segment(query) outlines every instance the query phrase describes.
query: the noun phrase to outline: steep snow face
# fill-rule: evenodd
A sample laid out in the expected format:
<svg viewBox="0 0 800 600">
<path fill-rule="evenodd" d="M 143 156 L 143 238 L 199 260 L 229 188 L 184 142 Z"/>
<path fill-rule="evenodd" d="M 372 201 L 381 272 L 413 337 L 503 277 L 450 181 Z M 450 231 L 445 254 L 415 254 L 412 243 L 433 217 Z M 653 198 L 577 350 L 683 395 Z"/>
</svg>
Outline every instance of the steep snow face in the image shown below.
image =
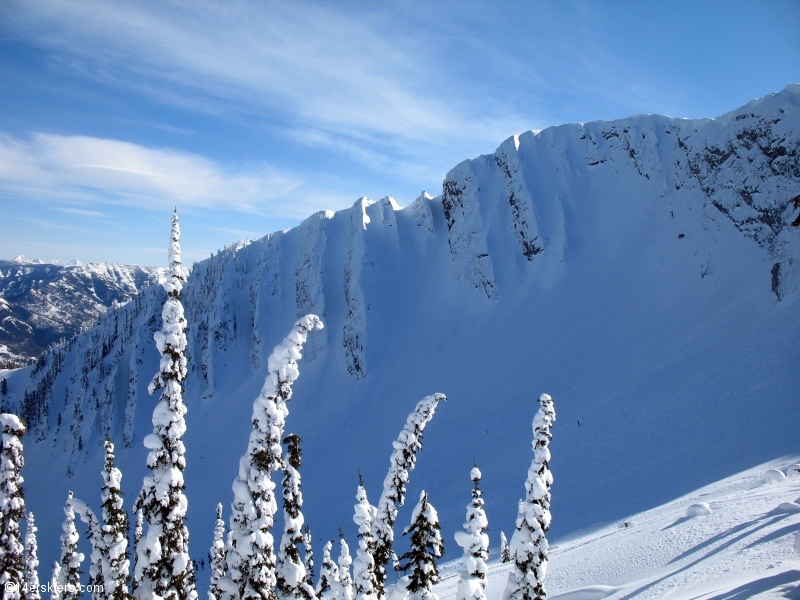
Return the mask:
<svg viewBox="0 0 800 600">
<path fill-rule="evenodd" d="M 403 210 L 391 199 L 358 201 L 350 210 L 314 215 L 297 228 L 226 249 L 195 265 L 183 291 L 188 341 L 186 486 L 192 530 L 191 555 L 199 560 L 210 545 L 217 501 L 230 502 L 229 488 L 251 428 L 250 405 L 266 376 L 265 359 L 302 311 L 318 310 L 326 328 L 308 340 L 287 426 L 304 440 L 304 515 L 316 538 L 335 539 L 337 523 L 351 523 L 351 493 L 360 470 L 370 497 L 378 498 L 394 440 L 417 401 L 435 391 L 448 394 L 429 427 L 407 490 L 411 498 L 425 488 L 440 515 L 445 539 L 460 527 L 471 487 L 462 475 L 478 461 L 490 531 L 512 531 L 528 465 L 529 425 L 541 392 L 550 394 L 560 409 L 552 440 L 552 541 L 569 532 L 643 510 L 756 464 L 797 450 L 800 341 L 800 230 L 792 225 L 800 209 L 800 86 L 794 86 L 717 119 L 684 120 L 644 115 L 618 121 L 565 125 L 508 139 L 492 154 L 462 163 L 447 174 L 440 196 L 424 195 Z M 96 327 L 53 351 L 37 365 L 11 374 L 2 409 L 23 412 L 31 428 L 26 441 L 26 501 L 37 516 L 43 565 L 52 562 L 59 517 L 51 499 L 72 490 L 99 489 L 105 433 L 118 443 L 118 465 L 129 484 L 144 475 L 146 450 L 141 445 L 152 408 L 144 387 L 159 363 L 152 332 L 159 330 L 163 291 L 155 285 L 118 310 L 105 313 Z M 403 506 L 396 522 L 408 524 L 410 507 Z"/>
<path fill-rule="evenodd" d="M 341 351 L 347 372 L 352 377 L 359 379 L 366 375 L 366 359 L 365 355 L 366 339 L 366 322 L 365 305 L 361 281 L 361 273 L 366 251 L 364 235 L 367 225 L 371 221 L 366 209 L 374 203 L 366 198 L 361 198 L 352 209 L 343 278 L 343 288 L 346 310 L 342 332 Z M 383 217 L 383 210 L 378 215 Z"/>
<path fill-rule="evenodd" d="M 488 299 L 497 300 L 497 293 L 492 260 L 489 253 L 486 235 L 486 226 L 481 210 L 482 206 L 479 195 L 481 182 L 491 174 L 491 164 L 485 156 L 472 161 L 465 161 L 449 172 L 443 184 L 442 205 L 448 229 L 448 239 L 452 260 L 453 273 L 456 279 L 466 282 L 476 289 L 482 290 Z"/>
<path fill-rule="evenodd" d="M 7 350 L 0 353 L 0 359 L 29 361 L 42 353 L 49 345 L 62 338 L 69 338 L 77 333 L 94 325 L 98 317 L 115 303 L 128 302 L 143 289 L 163 277 L 164 269 L 104 263 L 79 264 L 68 266 L 29 262 L 18 257 L 12 261 L 0 261 L 0 344 L 7 346 Z"/>
<path fill-rule="evenodd" d="M 518 136 L 511 137 L 499 147 L 494 156 L 495 161 L 505 178 L 513 231 L 520 245 L 523 255 L 530 261 L 538 254 L 543 251 L 542 243 L 539 237 L 536 217 L 533 208 L 534 204 L 522 172 L 519 151 L 519 140 Z"/>
</svg>

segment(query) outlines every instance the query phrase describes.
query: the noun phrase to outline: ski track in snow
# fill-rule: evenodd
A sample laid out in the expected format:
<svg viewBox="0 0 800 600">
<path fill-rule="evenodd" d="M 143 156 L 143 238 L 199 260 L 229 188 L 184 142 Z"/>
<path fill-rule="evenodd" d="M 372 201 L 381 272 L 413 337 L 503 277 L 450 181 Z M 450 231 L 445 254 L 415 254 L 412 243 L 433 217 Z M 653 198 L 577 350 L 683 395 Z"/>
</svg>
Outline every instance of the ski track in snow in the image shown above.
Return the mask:
<svg viewBox="0 0 800 600">
<path fill-rule="evenodd" d="M 794 550 L 794 536 L 800 528 L 800 512 L 788 510 L 800 497 L 800 477 L 796 476 L 777 482 L 770 482 L 765 472 L 771 468 L 787 469 L 799 457 L 789 457 L 757 467 L 707 486 L 661 506 L 599 528 L 589 533 L 554 542 L 550 549 L 548 573 L 545 583 L 550 600 L 592 600 L 602 598 L 613 600 L 664 598 L 675 599 L 800 598 L 800 556 Z M 491 563 L 487 595 L 489 600 L 501 600 L 511 564 Z M 442 580 L 435 589 L 441 600 L 455 599 L 459 560 L 442 566 Z M 685 512 L 691 504 L 708 503 L 712 514 L 688 517 Z"/>
</svg>

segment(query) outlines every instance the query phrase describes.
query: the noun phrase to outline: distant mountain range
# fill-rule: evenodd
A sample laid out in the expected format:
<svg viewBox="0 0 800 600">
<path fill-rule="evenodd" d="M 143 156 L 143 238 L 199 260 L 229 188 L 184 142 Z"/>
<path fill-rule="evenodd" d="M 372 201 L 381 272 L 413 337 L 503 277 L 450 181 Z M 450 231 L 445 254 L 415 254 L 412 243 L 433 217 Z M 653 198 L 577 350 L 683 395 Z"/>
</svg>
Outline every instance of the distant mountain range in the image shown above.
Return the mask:
<svg viewBox="0 0 800 600">
<path fill-rule="evenodd" d="M 434 392 L 446 393 L 426 434 L 397 524 L 398 555 L 408 542 L 400 535 L 423 488 L 440 515 L 448 559 L 458 556 L 452 533 L 463 524 L 473 463 L 480 467 L 493 549 L 502 530 L 511 535 L 531 458 L 531 423 L 541 392 L 552 395 L 557 415 L 551 443 L 553 539 L 648 509 L 753 466 L 798 451 L 800 415 L 800 228 L 796 227 L 800 201 L 800 85 L 793 85 L 715 119 L 678 119 L 654 115 L 554 127 L 507 138 L 494 153 L 462 162 L 446 174 L 441 189 L 402 208 L 391 198 L 358 200 L 347 210 L 315 213 L 296 228 L 230 247 L 194 265 L 183 292 L 188 342 L 186 486 L 192 557 L 202 559 L 210 546 L 217 502 L 222 500 L 227 520 L 239 458 L 247 448 L 253 401 L 264 383 L 268 356 L 301 314 L 317 313 L 326 325 L 307 341 L 285 429 L 302 437 L 304 512 L 320 557 L 321 540 L 336 539 L 339 524 L 354 548 L 353 506 L 360 472 L 372 503 L 377 502 L 395 438 L 418 400 Z M 10 374 L 2 407 L 26 417 L 26 503 L 36 513 L 41 564 L 54 563 L 67 490 L 98 507 L 105 435 L 117 444 L 127 508 L 137 495 L 147 466 L 143 437 L 152 431 L 153 398 L 145 391 L 160 363 L 152 333 L 160 329 L 165 290 L 155 284 L 134 295 L 157 272 L 128 272 L 109 266 L 78 268 L 2 263 L 3 280 L 22 278 L 31 305 L 67 310 L 77 286 L 93 318 L 125 290 L 134 300 L 100 315 L 97 325 L 47 353 L 39 363 Z M 48 271 L 71 285 L 48 287 Z M 28 309 L 46 324 L 51 312 Z M 197 574 L 201 591 L 207 583 L 208 571 Z M 164 221 L 165 261 L 170 224 Z"/>
<path fill-rule="evenodd" d="M 159 279 L 165 269 L 102 263 L 82 264 L 77 260 L 65 265 L 37 260 L 31 261 L 21 255 L 10 261 L 0 260 L 0 362 L 26 364 L 40 355 L 52 344 L 62 338 L 68 338 L 95 325 L 99 316 L 115 304 L 124 304 Z"/>
</svg>

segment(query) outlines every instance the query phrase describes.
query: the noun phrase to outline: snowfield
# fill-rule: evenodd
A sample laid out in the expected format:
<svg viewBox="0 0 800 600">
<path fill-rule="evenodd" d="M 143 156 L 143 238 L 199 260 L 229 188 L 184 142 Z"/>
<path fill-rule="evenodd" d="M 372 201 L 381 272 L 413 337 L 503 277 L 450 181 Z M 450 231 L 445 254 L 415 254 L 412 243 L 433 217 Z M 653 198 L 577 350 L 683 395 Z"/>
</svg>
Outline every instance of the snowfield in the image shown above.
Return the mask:
<svg viewBox="0 0 800 600">
<path fill-rule="evenodd" d="M 550 550 L 550 563 L 545 583 L 550 600 L 588 600 L 607 598 L 612 600 L 658 598 L 683 599 L 800 598 L 800 555 L 794 551 L 795 536 L 800 528 L 800 477 L 776 482 L 768 481 L 768 469 L 786 470 L 797 457 L 787 457 L 756 467 L 702 488 L 666 504 L 577 536 L 554 542 Z M 489 600 L 501 600 L 510 564 L 491 564 L 487 594 Z M 441 600 L 455 599 L 458 560 L 442 567 L 443 579 L 435 589 Z M 687 517 L 687 507 L 705 503 L 712 509 L 710 514 Z M 500 533 L 494 532 L 492 543 L 495 547 Z"/>
</svg>

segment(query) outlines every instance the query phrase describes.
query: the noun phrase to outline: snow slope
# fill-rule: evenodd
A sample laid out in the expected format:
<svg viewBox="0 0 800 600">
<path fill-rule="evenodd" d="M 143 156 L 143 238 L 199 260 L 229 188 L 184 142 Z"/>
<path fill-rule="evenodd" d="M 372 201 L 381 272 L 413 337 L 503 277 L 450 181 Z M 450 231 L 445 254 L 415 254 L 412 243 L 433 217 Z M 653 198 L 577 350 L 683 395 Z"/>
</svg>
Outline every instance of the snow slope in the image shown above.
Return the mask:
<svg viewBox="0 0 800 600">
<path fill-rule="evenodd" d="M 701 488 L 663 505 L 581 535 L 558 541 L 551 547 L 549 568 L 546 584 L 549 598 L 567 600 L 668 598 L 672 599 L 793 598 L 800 598 L 800 555 L 794 551 L 794 537 L 800 525 L 800 476 L 773 483 L 766 481 L 765 472 L 773 467 L 784 470 L 800 458 L 796 455 L 764 464 Z M 489 600 L 500 600 L 510 566 L 495 562 L 490 568 L 488 594 Z M 455 597 L 457 563 L 451 563 L 442 570 L 447 573 L 435 590 L 442 600 L 450 600 Z M 711 514 L 686 517 L 687 509 L 696 503 L 705 503 L 711 508 Z"/>
<path fill-rule="evenodd" d="M 645 114 L 617 121 L 565 125 L 509 138 L 492 154 L 465 161 L 448 173 L 439 196 L 424 195 L 402 210 L 393 199 L 359 199 L 350 210 L 314 214 L 300 226 L 245 245 L 232 246 L 195 265 L 184 290 L 189 346 L 186 482 L 191 556 L 201 560 L 210 546 L 217 502 L 222 500 L 227 520 L 239 457 L 246 448 L 252 404 L 266 377 L 266 358 L 300 314 L 314 310 L 326 327 L 308 340 L 286 427 L 303 439 L 304 512 L 318 549 L 342 527 L 353 546 L 355 533 L 352 515 L 359 470 L 370 498 L 378 498 L 395 437 L 418 400 L 437 391 L 448 396 L 425 432 L 424 446 L 409 483 L 408 498 L 417 498 L 424 487 L 439 512 L 446 541 L 463 521 L 474 459 L 481 469 L 486 511 L 493 530 L 511 532 L 530 459 L 531 421 L 541 392 L 552 395 L 558 417 L 553 430 L 553 539 L 656 506 L 755 465 L 798 451 L 800 359 L 800 230 L 790 225 L 797 217 L 800 192 L 800 86 L 794 85 L 716 119 L 687 120 Z M 146 450 L 142 445 L 156 401 L 145 393 L 159 362 L 152 335 L 159 329 L 164 292 L 156 285 L 120 309 L 103 313 L 97 326 L 49 353 L 44 361 L 10 376 L 4 406 L 24 414 L 32 429 L 26 437 L 26 499 L 38 519 L 42 565 L 54 560 L 66 490 L 97 506 L 105 434 L 114 440 L 128 504 L 136 497 L 144 475 Z M 401 509 L 396 529 L 406 526 L 412 507 Z M 445 556 L 455 559 L 459 548 L 448 542 Z M 207 570 L 198 574 L 201 588 L 207 583 Z"/>
</svg>

